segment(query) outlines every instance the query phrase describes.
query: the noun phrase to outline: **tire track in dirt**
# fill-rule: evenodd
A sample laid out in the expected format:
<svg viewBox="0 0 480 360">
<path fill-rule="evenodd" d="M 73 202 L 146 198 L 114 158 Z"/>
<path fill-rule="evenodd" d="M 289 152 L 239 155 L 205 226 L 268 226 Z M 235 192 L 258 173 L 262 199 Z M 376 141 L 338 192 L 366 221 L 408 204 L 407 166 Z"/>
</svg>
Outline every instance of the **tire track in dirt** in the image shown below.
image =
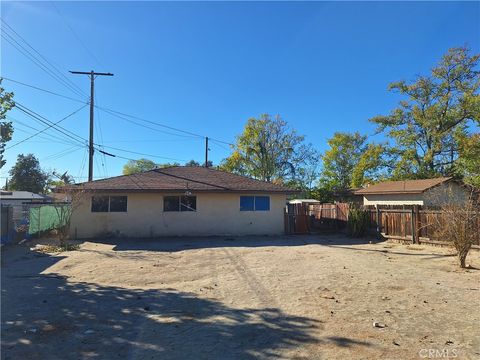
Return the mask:
<svg viewBox="0 0 480 360">
<path fill-rule="evenodd" d="M 230 249 L 224 248 L 223 251 L 227 257 L 234 268 L 237 274 L 243 279 L 246 284 L 255 295 L 262 306 L 273 307 L 280 308 L 278 303 L 272 295 L 253 272 L 249 269 L 242 257 L 241 253 L 238 251 L 234 251 Z"/>
</svg>

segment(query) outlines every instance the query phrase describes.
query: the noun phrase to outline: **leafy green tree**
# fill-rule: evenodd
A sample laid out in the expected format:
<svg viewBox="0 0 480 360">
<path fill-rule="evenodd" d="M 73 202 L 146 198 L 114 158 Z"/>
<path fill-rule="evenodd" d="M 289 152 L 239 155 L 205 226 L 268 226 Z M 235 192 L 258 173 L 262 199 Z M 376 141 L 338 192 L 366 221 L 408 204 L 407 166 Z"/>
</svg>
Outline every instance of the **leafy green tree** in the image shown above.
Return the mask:
<svg viewBox="0 0 480 360">
<path fill-rule="evenodd" d="M 328 140 L 329 149 L 322 155 L 323 167 L 320 177 L 319 187 L 318 191 L 325 193 L 323 197 L 328 197 L 328 193 L 344 190 L 361 186 L 378 180 L 384 167 L 383 155 L 385 151 L 384 146 L 380 144 L 367 144 L 367 137 L 357 132 L 353 133 L 336 132 L 333 137 Z"/>
<path fill-rule="evenodd" d="M 192 160 L 189 161 L 185 163 L 185 166 L 190 167 L 196 167 L 200 166 L 200 163 L 192 159 Z"/>
<path fill-rule="evenodd" d="M 34 193 L 43 193 L 46 189 L 48 179 L 48 175 L 41 168 L 38 159 L 32 154 L 23 155 L 19 153 L 16 163 L 9 172 L 10 178 L 8 185 L 10 190 L 17 190 L 30 191 Z"/>
<path fill-rule="evenodd" d="M 11 121 L 5 121 L 7 112 L 12 109 L 15 105 L 13 98 L 13 93 L 4 92 L 6 91 L 1 85 L 2 80 L 0 77 L 0 169 L 5 165 L 6 161 L 3 156 L 5 150 L 5 146 L 7 142 L 11 140 L 13 133 L 13 127 Z"/>
<path fill-rule="evenodd" d="M 231 155 L 222 162 L 221 168 L 228 171 L 270 182 L 286 182 L 298 179 L 307 162 L 316 159 L 316 154 L 311 145 L 305 144 L 303 136 L 297 134 L 295 130 L 289 128 L 287 122 L 278 116 L 272 117 L 266 113 L 257 118 L 249 118 L 242 134 L 238 136 Z"/>
<path fill-rule="evenodd" d="M 124 166 L 122 171 L 123 175 L 128 175 L 141 172 L 152 170 L 158 167 L 156 163 L 151 160 L 143 158 L 136 160 L 129 160 Z"/>
<path fill-rule="evenodd" d="M 459 153 L 459 158 L 455 165 L 456 165 L 456 175 L 464 179 L 464 181 L 479 188 L 480 188 L 480 133 L 475 133 L 460 140 Z"/>
<path fill-rule="evenodd" d="M 392 154 L 396 155 L 395 167 L 393 174 L 395 178 L 424 178 L 441 175 L 449 175 L 454 172 L 460 155 L 460 140 L 469 137 L 469 127 L 476 123 L 480 125 L 480 100 L 478 92 L 480 84 L 478 65 L 480 55 L 471 55 L 466 47 L 450 49 L 442 58 L 438 65 L 433 68 L 429 76 L 419 76 L 412 82 L 401 81 L 390 84 L 389 89 L 398 92 L 406 98 L 388 115 L 375 117 L 369 120 L 378 125 L 376 131 L 385 133 L 393 141 Z"/>
</svg>

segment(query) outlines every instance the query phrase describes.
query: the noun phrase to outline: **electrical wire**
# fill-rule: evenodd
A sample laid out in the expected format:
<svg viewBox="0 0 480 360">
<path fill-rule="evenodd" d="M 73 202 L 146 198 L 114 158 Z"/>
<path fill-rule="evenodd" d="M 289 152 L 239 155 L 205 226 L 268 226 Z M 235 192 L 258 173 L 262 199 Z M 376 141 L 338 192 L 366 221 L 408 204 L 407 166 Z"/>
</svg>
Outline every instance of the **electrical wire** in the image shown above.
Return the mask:
<svg viewBox="0 0 480 360">
<path fill-rule="evenodd" d="M 62 19 L 64 23 L 69 29 L 76 39 L 84 49 L 90 56 L 98 65 L 103 66 L 93 52 L 90 51 L 90 50 L 74 30 L 73 28 L 66 19 L 64 15 L 62 14 L 60 10 L 55 4 L 52 0 L 50 3 L 55 10 Z"/>
<path fill-rule="evenodd" d="M 88 105 L 88 102 L 68 96 L 64 95 L 45 89 L 32 85 L 9 78 L 2 75 L 3 76 L 0 76 L 1 79 L 5 80 L 34 89 L 40 91 L 44 92 L 73 101 L 81 103 L 87 103 Z"/>
<path fill-rule="evenodd" d="M 4 30 L 8 30 L 12 32 L 20 39 L 31 49 L 37 54 L 38 54 L 43 61 L 49 65 L 51 69 L 59 74 L 57 76 L 64 79 L 63 81 L 69 85 L 70 90 L 84 96 L 87 96 L 85 92 L 54 65 L 44 56 L 27 41 L 19 34 L 2 18 L 0 19 L 7 28 L 3 27 L 2 35 L 8 33 Z M 23 48 L 30 54 L 35 58 L 31 53 L 31 52 L 26 49 L 17 42 L 12 35 L 8 34 L 17 44 Z"/>
<path fill-rule="evenodd" d="M 77 113 L 81 110 L 87 106 L 88 105 L 83 105 L 83 106 L 56 122 L 39 131 L 28 137 L 10 146 L 5 149 L 6 150 L 10 149 L 18 145 L 23 143 L 36 136 L 55 126 L 56 126 L 63 121 Z"/>
<path fill-rule="evenodd" d="M 145 119 L 139 117 L 96 105 L 95 108 L 96 108 L 118 118 L 122 119 L 126 121 L 145 128 L 162 133 L 170 135 L 178 136 L 188 138 L 192 138 L 205 139 L 207 136 L 202 135 L 189 131 L 173 127 L 157 122 Z M 74 101 L 84 103 L 86 102 L 84 101 L 60 94 L 54 92 L 49 90 L 45 89 L 29 84 L 7 77 L 2 77 L 3 79 L 28 87 L 54 95 Z M 187 135 L 182 135 L 165 131 L 145 125 L 131 119 L 135 119 L 147 123 L 182 133 Z M 209 140 L 215 141 L 219 143 L 232 146 L 234 144 L 215 138 L 209 137 Z"/>
</svg>

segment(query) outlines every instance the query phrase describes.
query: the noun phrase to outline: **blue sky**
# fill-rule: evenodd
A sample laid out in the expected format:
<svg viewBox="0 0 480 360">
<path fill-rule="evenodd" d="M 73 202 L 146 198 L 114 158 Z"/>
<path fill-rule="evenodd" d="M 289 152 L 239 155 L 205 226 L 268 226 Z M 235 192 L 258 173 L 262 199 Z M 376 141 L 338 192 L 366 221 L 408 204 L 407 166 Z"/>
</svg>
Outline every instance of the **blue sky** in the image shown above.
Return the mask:
<svg viewBox="0 0 480 360">
<path fill-rule="evenodd" d="M 248 118 L 264 113 L 279 114 L 320 151 L 326 150 L 326 141 L 336 131 L 358 131 L 372 135 L 375 129 L 367 120 L 375 115 L 388 113 L 398 102 L 398 96 L 387 91 L 388 83 L 426 73 L 450 47 L 468 45 L 478 54 L 480 47 L 480 6 L 478 2 L 300 2 L 54 2 L 5 2 L 1 4 L 1 18 L 85 93 L 89 92 L 88 77 L 68 74 L 68 70 L 113 72 L 115 76 L 96 79 L 96 99 L 97 105 L 227 142 L 233 142 Z M 150 159 L 160 162 L 190 160 L 204 161 L 204 139 L 164 129 L 164 133 L 145 128 L 98 110 L 96 114 L 95 142 L 105 146 L 105 151 L 129 158 L 147 157 L 111 148 L 156 155 Z M 35 153 L 44 169 L 67 170 L 80 181 L 87 177 L 86 146 L 50 129 L 38 136 L 6 151 L 7 163 L 1 176 L 13 165 L 18 153 Z M 2 38 L 1 49 L 1 70 L 2 76 L 75 98 L 82 98 L 48 75 Z M 82 104 L 45 93 L 5 80 L 2 86 L 15 93 L 15 100 L 53 122 L 78 109 Z M 15 109 L 9 115 L 17 126 L 11 145 L 35 133 L 29 126 L 40 129 L 45 127 Z M 125 159 L 96 156 L 94 171 L 96 178 L 121 174 Z M 62 122 L 62 126 L 84 138 L 88 137 L 88 106 Z M 210 157 L 216 164 L 230 152 L 224 143 L 211 142 Z M 2 22 L 2 31 L 16 37 Z"/>
</svg>

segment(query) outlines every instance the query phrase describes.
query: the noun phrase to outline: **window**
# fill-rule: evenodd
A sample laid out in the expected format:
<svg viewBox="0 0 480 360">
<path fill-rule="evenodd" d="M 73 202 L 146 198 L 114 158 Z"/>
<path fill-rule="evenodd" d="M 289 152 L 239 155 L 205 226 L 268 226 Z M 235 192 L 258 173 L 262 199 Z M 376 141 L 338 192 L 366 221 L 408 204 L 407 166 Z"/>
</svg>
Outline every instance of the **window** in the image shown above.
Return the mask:
<svg viewBox="0 0 480 360">
<path fill-rule="evenodd" d="M 179 197 L 177 196 L 165 196 L 164 199 L 164 211 L 166 212 L 177 211 L 178 213 L 179 209 Z"/>
<path fill-rule="evenodd" d="M 240 199 L 240 211 L 269 211 L 270 209 L 270 200 L 269 196 L 241 196 Z"/>
<path fill-rule="evenodd" d="M 164 196 L 164 211 L 167 212 L 192 211 L 196 211 L 196 196 Z"/>
<path fill-rule="evenodd" d="M 127 196 L 111 196 L 110 199 L 110 212 L 126 212 L 127 210 Z"/>
<path fill-rule="evenodd" d="M 196 211 L 196 197 L 194 196 L 181 196 L 180 207 L 180 211 Z"/>
<path fill-rule="evenodd" d="M 267 196 L 256 196 L 255 199 L 255 211 L 269 211 L 270 209 L 270 198 Z"/>
<path fill-rule="evenodd" d="M 241 196 L 240 199 L 240 211 L 254 211 L 254 196 Z"/>
<path fill-rule="evenodd" d="M 92 212 L 108 212 L 109 206 L 109 197 L 107 196 L 92 196 L 92 200 L 91 209 Z"/>
<path fill-rule="evenodd" d="M 92 196 L 92 200 L 91 209 L 92 212 L 127 212 L 127 196 Z"/>
</svg>

